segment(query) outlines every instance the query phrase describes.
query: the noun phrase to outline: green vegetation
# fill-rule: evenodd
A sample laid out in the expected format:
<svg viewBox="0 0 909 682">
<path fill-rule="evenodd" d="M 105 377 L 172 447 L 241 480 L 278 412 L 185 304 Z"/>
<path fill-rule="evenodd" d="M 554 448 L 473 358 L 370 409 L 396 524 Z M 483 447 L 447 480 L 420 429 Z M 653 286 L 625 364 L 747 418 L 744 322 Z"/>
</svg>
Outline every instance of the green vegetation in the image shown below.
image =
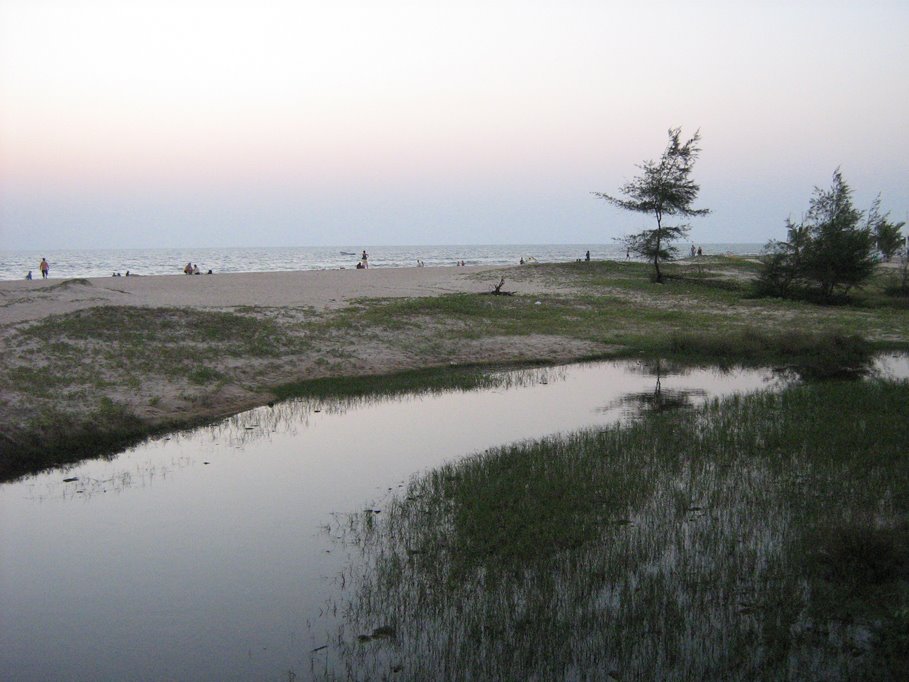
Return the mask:
<svg viewBox="0 0 909 682">
<path fill-rule="evenodd" d="M 75 416 L 69 412 L 48 409 L 33 417 L 27 424 L 25 433 L 40 434 L 40 439 L 22 440 L 17 432 L 10 431 L 0 432 L 0 442 L 4 455 L 0 462 L 0 480 L 7 480 L 50 467 L 63 465 L 84 458 L 111 455 L 144 439 L 153 432 L 126 407 L 105 397 L 92 406 L 86 415 Z"/>
<path fill-rule="evenodd" d="M 273 390 L 277 399 L 282 400 L 290 398 L 305 397 L 354 399 L 366 396 L 391 396 L 412 393 L 437 392 L 455 390 L 470 390 L 499 385 L 487 366 L 461 366 L 459 367 L 429 368 L 402 372 L 390 375 L 373 375 L 317 379 L 280 385 Z"/>
<path fill-rule="evenodd" d="M 715 361 L 719 357 L 723 363 L 738 362 L 742 364 L 784 364 L 806 379 L 819 379 L 844 378 L 860 376 L 866 372 L 872 359 L 872 346 L 858 336 L 843 336 L 836 334 L 821 335 L 798 332 L 783 332 L 771 335 L 755 329 L 746 329 L 739 332 L 723 336 L 700 333 L 678 333 L 671 338 L 672 353 L 690 359 L 699 357 L 706 361 Z"/>
<path fill-rule="evenodd" d="M 784 242 L 772 242 L 768 245 L 763 268 L 758 283 L 759 291 L 765 294 L 784 297 L 807 298 L 815 297 L 824 302 L 842 300 L 853 288 L 862 286 L 872 275 L 875 268 L 874 251 L 875 245 L 890 255 L 898 248 L 900 227 L 889 223 L 886 216 L 879 213 L 879 200 L 875 201 L 867 215 L 853 207 L 851 190 L 838 168 L 834 173 L 831 188 L 827 191 L 816 188 L 804 223 L 797 223 L 787 220 L 788 239 Z"/>
<path fill-rule="evenodd" d="M 350 515 L 343 540 L 362 550 L 362 562 L 351 567 L 355 598 L 343 607 L 350 617 L 340 638 L 348 664 L 360 677 L 380 679 L 394 671 L 405 679 L 560 679 L 609 674 L 619 679 L 905 679 L 909 671 L 909 476 L 909 384 L 890 382 L 827 382 L 715 402 L 695 412 L 650 415 L 640 423 L 492 450 L 419 477 L 376 518 L 372 512 Z M 393 638 L 354 638 L 379 628 L 395 634 Z"/>
</svg>

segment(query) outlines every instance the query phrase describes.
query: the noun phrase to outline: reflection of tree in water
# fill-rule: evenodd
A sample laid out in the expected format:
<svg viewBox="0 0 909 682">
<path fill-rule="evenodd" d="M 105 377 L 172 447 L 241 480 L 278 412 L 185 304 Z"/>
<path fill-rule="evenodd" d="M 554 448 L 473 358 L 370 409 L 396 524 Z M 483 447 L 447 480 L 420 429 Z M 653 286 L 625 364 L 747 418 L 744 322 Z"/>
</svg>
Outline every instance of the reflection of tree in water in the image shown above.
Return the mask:
<svg viewBox="0 0 909 682">
<path fill-rule="evenodd" d="M 701 388 L 679 389 L 662 389 L 662 378 L 669 376 L 682 376 L 689 373 L 689 368 L 660 359 L 647 361 L 642 361 L 634 371 L 647 376 L 655 377 L 655 386 L 653 391 L 648 391 L 629 393 L 624 395 L 609 405 L 606 410 L 618 407 L 624 408 L 629 415 L 642 417 L 648 414 L 655 414 L 693 407 L 694 398 L 703 398 L 707 397 L 707 391 Z"/>
</svg>

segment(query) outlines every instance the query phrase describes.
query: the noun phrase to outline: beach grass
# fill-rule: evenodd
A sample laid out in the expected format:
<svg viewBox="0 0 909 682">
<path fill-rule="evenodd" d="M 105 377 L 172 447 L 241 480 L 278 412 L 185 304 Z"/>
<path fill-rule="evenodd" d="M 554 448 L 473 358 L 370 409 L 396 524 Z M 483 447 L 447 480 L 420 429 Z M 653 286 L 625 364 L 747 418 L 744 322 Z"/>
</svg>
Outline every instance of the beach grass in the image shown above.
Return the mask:
<svg viewBox="0 0 909 682">
<path fill-rule="evenodd" d="M 347 670 L 378 679 L 395 672 L 407 679 L 681 679 L 904 679 L 909 671 L 909 472 L 909 383 L 877 381 L 815 383 L 711 403 L 696 412 L 649 415 L 638 423 L 494 449 L 418 477 L 377 516 L 353 513 L 336 530 L 344 543 L 362 552 L 349 568 L 349 601 L 340 607 L 349 615 L 341 639 Z M 378 627 L 395 634 L 390 638 L 369 638 Z"/>
</svg>

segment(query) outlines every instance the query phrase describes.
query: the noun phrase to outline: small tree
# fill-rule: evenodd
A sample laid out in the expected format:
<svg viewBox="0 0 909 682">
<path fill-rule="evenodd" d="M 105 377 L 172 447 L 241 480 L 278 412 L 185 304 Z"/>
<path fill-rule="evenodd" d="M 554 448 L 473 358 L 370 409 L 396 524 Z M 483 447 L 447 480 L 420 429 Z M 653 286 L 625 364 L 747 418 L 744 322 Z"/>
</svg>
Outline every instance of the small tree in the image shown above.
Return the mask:
<svg viewBox="0 0 909 682">
<path fill-rule="evenodd" d="M 690 229 L 686 222 L 671 226 L 662 224 L 666 216 L 692 217 L 709 214 L 709 209 L 696 209 L 691 206 L 697 197 L 700 187 L 691 177 L 693 165 L 700 151 L 697 145 L 700 139 L 699 131 L 683 144 L 680 140 L 681 127 L 668 130 L 669 142 L 659 161 L 648 160 L 638 166 L 643 173 L 620 187 L 621 198 L 594 191 L 594 195 L 622 209 L 653 215 L 657 226 L 626 237 L 624 241 L 628 250 L 653 262 L 656 282 L 663 282 L 659 262 L 672 258 L 676 252 L 672 242 L 685 237 Z"/>
<path fill-rule="evenodd" d="M 873 258 L 874 238 L 872 223 L 880 218 L 875 204 L 863 226 L 864 213 L 853 207 L 851 191 L 838 168 L 834 173 L 831 188 L 826 191 L 816 187 L 804 222 L 800 224 L 787 221 L 788 241 L 768 243 L 759 283 L 765 292 L 783 296 L 792 295 L 798 288 L 817 287 L 822 297 L 829 300 L 836 293 L 848 294 L 850 289 L 863 283 L 873 272 L 875 263 Z"/>
<path fill-rule="evenodd" d="M 806 275 L 819 286 L 824 298 L 830 298 L 838 288 L 845 295 L 852 287 L 862 284 L 873 272 L 875 263 L 873 258 L 874 240 L 871 228 L 861 225 L 863 214 L 852 206 L 852 190 L 845 182 L 839 169 L 834 172 L 831 189 L 826 191 L 816 188 L 806 220 L 810 236 L 810 247 L 805 257 Z"/>
</svg>

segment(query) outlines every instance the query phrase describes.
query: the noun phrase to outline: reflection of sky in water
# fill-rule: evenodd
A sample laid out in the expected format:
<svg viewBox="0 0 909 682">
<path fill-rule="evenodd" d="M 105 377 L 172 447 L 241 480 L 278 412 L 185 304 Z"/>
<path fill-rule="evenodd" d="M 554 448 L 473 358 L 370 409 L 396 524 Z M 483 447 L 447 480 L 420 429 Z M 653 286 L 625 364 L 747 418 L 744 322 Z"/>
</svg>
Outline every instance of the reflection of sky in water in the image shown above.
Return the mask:
<svg viewBox="0 0 909 682">
<path fill-rule="evenodd" d="M 627 415 L 630 396 L 653 394 L 657 385 L 652 367 L 633 362 L 587 364 L 507 375 L 507 388 L 354 401 L 348 404 L 296 401 L 246 412 L 206 428 L 150 442 L 108 461 L 99 460 L 0 486 L 0 669 L 22 679 L 180 678 L 184 679 L 279 678 L 292 669 L 305 676 L 313 649 L 323 644 L 335 621 L 323 611 L 344 558 L 320 529 L 333 523 L 335 515 L 381 505 L 384 497 L 414 474 L 463 455 L 526 438 L 611 423 Z M 779 384 L 770 371 L 692 369 L 673 375 L 665 364 L 660 369 L 660 392 L 685 395 L 692 404 L 735 391 L 751 391 Z M 909 361 L 905 356 L 888 362 L 907 376 Z"/>
</svg>

